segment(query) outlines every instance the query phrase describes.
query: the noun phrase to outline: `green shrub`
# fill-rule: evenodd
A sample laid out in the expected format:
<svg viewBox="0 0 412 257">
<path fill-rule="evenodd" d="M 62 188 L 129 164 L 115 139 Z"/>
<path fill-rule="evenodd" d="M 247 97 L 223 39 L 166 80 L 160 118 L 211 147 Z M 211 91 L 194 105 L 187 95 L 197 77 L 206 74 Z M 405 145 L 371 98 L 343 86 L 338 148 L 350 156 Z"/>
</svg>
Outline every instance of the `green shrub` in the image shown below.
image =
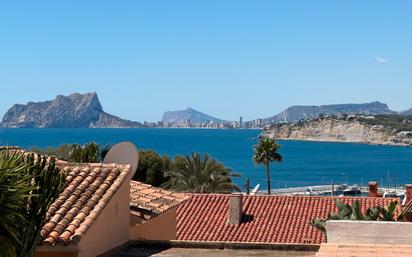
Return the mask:
<svg viewBox="0 0 412 257">
<path fill-rule="evenodd" d="M 103 147 L 99 146 L 96 142 L 91 142 L 83 145 L 77 144 L 64 144 L 57 147 L 51 147 L 43 149 L 41 148 L 36 148 L 30 149 L 34 152 L 45 155 L 52 156 L 56 157 L 56 158 L 70 162 L 83 163 L 94 163 L 102 161 L 110 148 L 109 146 Z"/>
</svg>

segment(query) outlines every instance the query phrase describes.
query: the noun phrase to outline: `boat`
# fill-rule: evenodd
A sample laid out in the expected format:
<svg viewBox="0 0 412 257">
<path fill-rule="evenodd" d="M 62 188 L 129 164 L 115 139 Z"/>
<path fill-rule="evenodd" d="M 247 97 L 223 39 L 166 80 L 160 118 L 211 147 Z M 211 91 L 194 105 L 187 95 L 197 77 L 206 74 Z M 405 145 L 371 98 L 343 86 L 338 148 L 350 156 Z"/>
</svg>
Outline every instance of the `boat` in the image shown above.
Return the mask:
<svg viewBox="0 0 412 257">
<path fill-rule="evenodd" d="M 346 189 L 342 190 L 342 194 L 345 196 L 350 195 L 356 195 L 361 194 L 361 191 L 359 186 L 357 185 L 351 185 L 353 186 L 348 186 Z"/>
<path fill-rule="evenodd" d="M 400 195 L 395 192 L 385 191 L 383 195 L 383 198 L 398 198 L 399 196 Z"/>
<path fill-rule="evenodd" d="M 321 193 L 317 191 L 313 190 L 313 189 L 312 187 L 308 187 L 306 190 L 305 195 L 316 196 L 321 195 Z"/>
</svg>

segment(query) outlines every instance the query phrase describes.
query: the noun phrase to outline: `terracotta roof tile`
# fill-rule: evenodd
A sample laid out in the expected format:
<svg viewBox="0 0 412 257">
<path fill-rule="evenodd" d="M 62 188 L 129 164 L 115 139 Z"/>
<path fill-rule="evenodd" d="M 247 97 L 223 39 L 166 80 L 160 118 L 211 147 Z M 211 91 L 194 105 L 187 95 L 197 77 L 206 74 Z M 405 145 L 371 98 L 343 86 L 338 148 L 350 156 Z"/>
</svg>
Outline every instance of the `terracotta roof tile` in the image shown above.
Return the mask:
<svg viewBox="0 0 412 257">
<path fill-rule="evenodd" d="M 134 215 L 139 216 L 145 219 L 149 219 L 160 214 L 177 207 L 181 203 L 187 200 L 190 197 L 187 195 L 182 193 L 178 193 L 166 190 L 136 181 L 132 181 L 130 185 L 131 204 L 130 202 L 131 213 Z"/>
<path fill-rule="evenodd" d="M 311 220 L 315 218 L 326 218 L 330 212 L 336 212 L 337 210 L 333 202 L 334 197 L 310 196 L 243 196 L 243 209 L 244 213 L 243 222 L 238 225 L 231 225 L 227 223 L 229 195 L 207 194 L 194 194 L 184 203 L 177 208 L 177 240 L 202 241 L 260 242 L 265 243 L 300 243 L 319 244 L 325 241 L 325 236 L 319 231 L 310 225 Z M 345 202 L 350 203 L 356 200 L 360 201 L 363 211 L 370 207 L 378 205 L 386 206 L 389 202 L 400 199 L 388 198 L 356 197 L 338 197 Z M 398 214 L 400 210 L 400 206 L 398 206 Z"/>
<path fill-rule="evenodd" d="M 50 206 L 47 213 L 45 225 L 43 227 L 40 234 L 42 242 L 52 245 L 59 243 L 65 245 L 72 242 L 76 243 L 93 223 L 101 211 L 108 202 L 114 193 L 125 180 L 130 170 L 130 165 L 102 164 L 72 164 L 62 163 L 58 166 L 69 175 L 66 178 L 66 185 L 56 200 Z"/>
</svg>

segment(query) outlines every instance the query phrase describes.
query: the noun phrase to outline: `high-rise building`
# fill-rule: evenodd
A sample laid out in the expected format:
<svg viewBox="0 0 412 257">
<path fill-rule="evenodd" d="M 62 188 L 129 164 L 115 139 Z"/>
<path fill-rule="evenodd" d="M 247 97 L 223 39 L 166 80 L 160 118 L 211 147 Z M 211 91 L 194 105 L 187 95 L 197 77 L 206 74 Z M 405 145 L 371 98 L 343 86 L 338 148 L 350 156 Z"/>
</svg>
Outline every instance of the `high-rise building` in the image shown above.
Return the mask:
<svg viewBox="0 0 412 257">
<path fill-rule="evenodd" d="M 239 123 L 239 127 L 242 128 L 243 128 L 243 121 L 242 116 L 240 116 Z"/>
</svg>

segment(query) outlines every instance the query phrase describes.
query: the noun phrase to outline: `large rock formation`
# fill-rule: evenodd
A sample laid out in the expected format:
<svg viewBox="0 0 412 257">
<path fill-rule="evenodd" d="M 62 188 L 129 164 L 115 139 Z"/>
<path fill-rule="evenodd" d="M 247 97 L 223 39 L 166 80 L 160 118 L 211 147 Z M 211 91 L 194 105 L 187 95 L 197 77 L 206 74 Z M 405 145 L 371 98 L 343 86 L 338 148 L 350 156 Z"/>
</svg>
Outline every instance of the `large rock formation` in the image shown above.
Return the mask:
<svg viewBox="0 0 412 257">
<path fill-rule="evenodd" d="M 184 109 L 186 110 L 172 111 L 168 111 L 164 113 L 162 120 L 164 122 L 172 124 L 184 124 L 188 122 L 192 124 L 201 124 L 213 122 L 214 123 L 226 122 L 222 120 L 208 115 L 193 109 L 189 107 L 190 108 Z"/>
<path fill-rule="evenodd" d="M 7 111 L 2 120 L 0 127 L 9 128 L 91 128 L 89 127 L 99 128 L 142 127 L 140 123 L 122 119 L 104 112 L 97 95 L 95 92 L 83 94 L 75 93 L 68 96 L 58 95 L 55 100 L 35 103 L 31 101 L 25 105 L 21 104 L 15 104 Z"/>
<path fill-rule="evenodd" d="M 358 117 L 350 117 L 347 119 L 321 118 L 290 124 L 279 124 L 273 125 L 268 129 L 263 132 L 261 136 L 279 139 L 318 141 L 350 142 L 376 144 L 395 145 L 412 145 L 412 131 L 397 129 L 391 125 L 384 124 L 375 120 L 377 118 L 367 117 L 362 118 Z M 408 129 L 407 124 L 404 129 Z"/>
<path fill-rule="evenodd" d="M 340 104 L 332 105 L 310 106 L 293 106 L 288 108 L 282 112 L 274 116 L 265 119 L 265 123 L 288 122 L 296 122 L 302 120 L 310 119 L 318 117 L 321 115 L 330 115 L 353 114 L 369 114 L 373 115 L 380 114 L 392 114 L 396 112 L 390 110 L 386 104 L 375 101 L 375 102 L 360 104 Z"/>
</svg>

